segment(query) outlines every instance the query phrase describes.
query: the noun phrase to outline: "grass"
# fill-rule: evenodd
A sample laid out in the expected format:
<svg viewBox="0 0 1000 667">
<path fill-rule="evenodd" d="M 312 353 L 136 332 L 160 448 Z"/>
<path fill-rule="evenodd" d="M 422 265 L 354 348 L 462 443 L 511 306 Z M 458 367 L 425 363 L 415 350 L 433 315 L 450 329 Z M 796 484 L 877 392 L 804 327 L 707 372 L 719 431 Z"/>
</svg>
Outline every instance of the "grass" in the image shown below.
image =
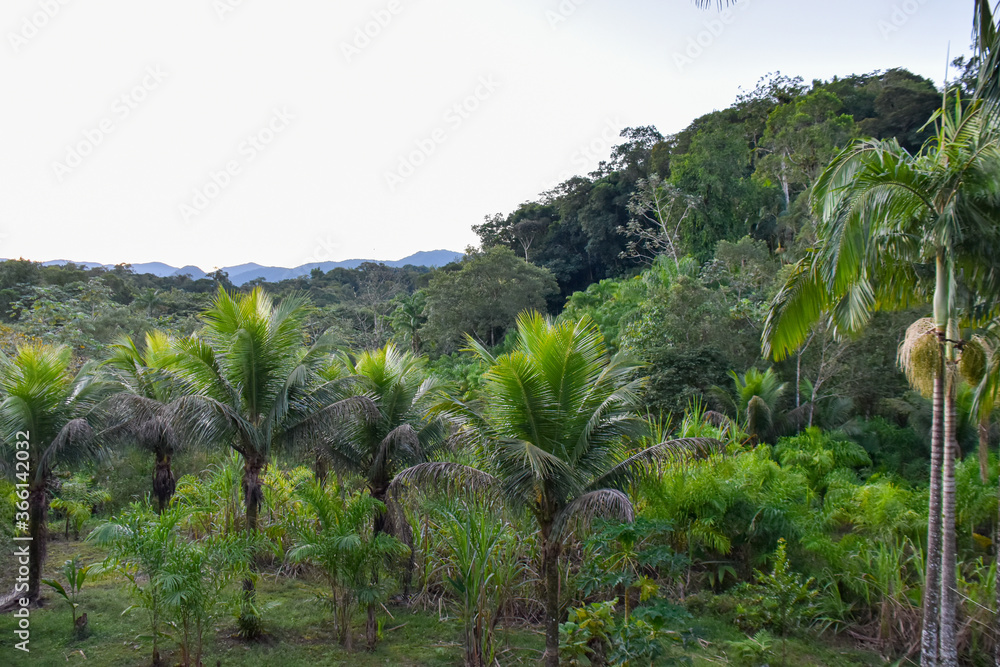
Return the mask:
<svg viewBox="0 0 1000 667">
<path fill-rule="evenodd" d="M 327 610 L 313 598 L 322 585 L 307 578 L 294 579 L 271 576 L 262 577 L 258 586 L 261 601 L 280 603 L 264 616 L 268 635 L 260 642 L 244 643 L 236 638 L 233 618 L 221 617 L 206 643 L 205 665 L 245 666 L 320 667 L 330 665 L 369 667 L 385 665 L 442 667 L 462 664 L 461 627 L 457 619 L 439 618 L 437 612 L 390 606 L 384 618 L 384 637 L 373 653 L 360 648 L 349 654 L 340 647 L 334 635 Z M 7 615 L 0 616 L 0 664 L 50 667 L 82 664 L 106 667 L 137 667 L 151 664 L 151 645 L 141 611 L 121 615 L 130 602 L 122 580 L 108 578 L 88 583 L 83 589 L 80 611 L 88 613 L 89 635 L 77 640 L 72 630 L 71 613 L 65 602 L 47 593 L 43 608 L 31 612 L 31 654 L 14 650 L 14 617 Z M 825 667 L 871 666 L 885 664 L 877 655 L 815 638 L 801 637 L 788 639 L 786 665 Z M 690 623 L 700 641 L 684 649 L 696 667 L 706 667 L 730 664 L 726 655 L 727 642 L 743 640 L 745 636 L 726 622 L 710 617 L 697 617 Z M 516 628 L 500 631 L 502 665 L 536 665 L 545 643 L 540 629 Z M 85 562 L 101 561 L 103 551 L 85 542 L 63 541 L 61 537 L 49 543 L 46 577 L 54 576 L 65 560 L 79 554 Z M 172 640 L 162 641 L 162 655 L 167 664 L 175 664 L 180 657 Z M 353 626 L 356 646 L 363 647 L 363 615 L 356 616 Z M 780 665 L 780 643 L 775 640 L 771 667 Z"/>
</svg>

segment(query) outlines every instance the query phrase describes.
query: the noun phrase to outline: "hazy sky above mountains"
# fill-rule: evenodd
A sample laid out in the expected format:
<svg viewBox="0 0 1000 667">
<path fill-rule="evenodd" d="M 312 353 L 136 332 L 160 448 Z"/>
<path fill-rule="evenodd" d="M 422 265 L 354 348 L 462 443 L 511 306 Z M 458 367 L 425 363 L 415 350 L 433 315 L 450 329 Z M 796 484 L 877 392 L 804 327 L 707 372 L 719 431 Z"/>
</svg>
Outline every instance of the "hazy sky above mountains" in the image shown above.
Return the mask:
<svg viewBox="0 0 1000 667">
<path fill-rule="evenodd" d="M 969 51 L 972 0 L 745 0 L 724 15 L 696 9 L 689 0 L 374 0 L 362 2 L 247 0 L 5 0 L 0 11 L 0 78 L 4 139 L 0 157 L 0 256 L 109 262 L 159 261 L 210 268 L 250 261 L 283 266 L 356 257 L 396 259 L 422 249 L 461 249 L 477 240 L 470 228 L 492 212 L 507 212 L 571 175 L 587 173 L 607 156 L 622 127 L 653 124 L 664 134 L 680 131 L 696 116 L 726 106 L 770 70 L 810 80 L 901 66 L 941 83 L 948 57 Z"/>
</svg>

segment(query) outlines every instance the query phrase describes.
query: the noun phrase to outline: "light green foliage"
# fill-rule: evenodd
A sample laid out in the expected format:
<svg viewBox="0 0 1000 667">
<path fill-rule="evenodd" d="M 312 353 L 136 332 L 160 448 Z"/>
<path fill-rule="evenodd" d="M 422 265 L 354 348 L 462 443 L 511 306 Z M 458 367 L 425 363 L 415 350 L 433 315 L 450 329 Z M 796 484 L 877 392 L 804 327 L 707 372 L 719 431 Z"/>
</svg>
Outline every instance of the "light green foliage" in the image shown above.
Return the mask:
<svg viewBox="0 0 1000 667">
<path fill-rule="evenodd" d="M 976 544 L 975 536 L 981 528 L 988 525 L 996 519 L 997 509 L 997 490 L 995 482 L 998 477 L 996 456 L 992 451 L 989 458 L 988 473 L 989 484 L 983 484 L 980 479 L 978 463 L 973 456 L 956 463 L 956 520 L 959 538 L 968 543 L 971 548 L 982 547 L 982 543 Z"/>
<path fill-rule="evenodd" d="M 783 415 L 778 412 L 779 402 L 788 387 L 787 383 L 782 383 L 771 367 L 763 373 L 753 367 L 741 375 L 729 371 L 734 386 L 731 394 L 717 387 L 713 389 L 713 394 L 724 410 L 740 424 L 741 429 L 758 441 L 772 441 L 773 437 L 783 429 Z"/>
<path fill-rule="evenodd" d="M 418 290 L 412 294 L 399 296 L 396 300 L 396 307 L 390 317 L 390 323 L 395 334 L 402 344 L 408 345 L 414 354 L 420 354 L 422 345 L 421 329 L 427 320 L 426 309 L 427 294 L 425 290 Z"/>
<path fill-rule="evenodd" d="M 850 440 L 838 438 L 836 434 L 825 433 L 816 427 L 810 427 L 798 435 L 780 438 L 774 452 L 776 457 L 782 466 L 795 466 L 805 472 L 811 488 L 820 492 L 825 491 L 828 483 L 825 478 L 836 469 L 856 469 L 871 466 L 872 460 L 861 446 Z"/>
<path fill-rule="evenodd" d="M 459 351 L 449 354 L 441 355 L 429 362 L 428 369 L 430 374 L 453 388 L 452 393 L 463 400 L 472 400 L 480 388 L 483 374 L 488 366 L 478 357 L 466 351 Z"/>
<path fill-rule="evenodd" d="M 559 317 L 559 321 L 577 321 L 585 315 L 591 317 L 597 324 L 610 348 L 618 350 L 622 334 L 632 323 L 638 315 L 640 306 L 647 296 L 647 283 L 641 276 L 630 279 L 606 279 L 590 285 L 586 290 L 573 293 L 567 300 L 565 308 Z"/>
<path fill-rule="evenodd" d="M 497 507 L 478 504 L 464 504 L 454 511 L 441 513 L 434 522 L 443 539 L 442 553 L 437 563 L 438 574 L 448 585 L 454 597 L 454 605 L 464 626 L 465 664 L 470 667 L 486 667 L 495 663 L 497 656 L 495 629 L 504 609 L 516 594 L 518 585 L 522 582 L 525 566 L 519 560 L 520 552 L 516 527 L 507 521 Z"/>
<path fill-rule="evenodd" d="M 605 661 L 616 629 L 616 624 L 613 613 L 618 603 L 618 598 L 608 601 L 589 604 L 569 610 L 568 620 L 560 625 L 560 663 L 575 666 L 603 665 Z"/>
<path fill-rule="evenodd" d="M 363 477 L 376 500 L 384 503 L 389 483 L 397 472 L 408 465 L 420 462 L 439 446 L 444 434 L 441 421 L 435 418 L 426 418 L 431 407 L 439 398 L 439 392 L 445 388 L 438 379 L 427 374 L 426 358 L 398 348 L 391 342 L 377 349 L 367 350 L 355 356 L 348 353 L 337 355 L 322 375 L 328 380 L 345 382 L 346 395 L 371 399 L 376 413 L 341 428 L 338 437 L 323 438 L 315 448 L 318 457 L 343 473 L 356 474 Z"/>
<path fill-rule="evenodd" d="M 123 334 L 141 336 L 150 326 L 150 322 L 144 317 L 137 316 L 128 308 L 114 301 L 112 291 L 98 279 L 61 286 L 37 286 L 32 288 L 24 298 L 12 305 L 22 331 L 45 342 L 65 344 L 91 355 L 97 355 L 104 346 Z"/>
<path fill-rule="evenodd" d="M 315 523 L 301 526 L 295 538 L 295 545 L 287 554 L 292 562 L 308 562 L 318 567 L 323 573 L 330 588 L 329 605 L 333 612 L 341 643 L 349 650 L 353 642 L 350 625 L 352 614 L 357 607 L 378 604 L 388 597 L 391 582 L 385 577 L 384 566 L 388 559 L 401 556 L 409 550 L 397 539 L 383 532 L 374 532 L 372 524 L 374 517 L 385 509 L 382 503 L 361 491 L 342 496 L 334 485 L 321 486 L 317 481 L 304 481 L 298 488 L 297 495 L 316 517 Z"/>
<path fill-rule="evenodd" d="M 65 518 L 65 538 L 68 539 L 69 531 L 72 524 L 76 540 L 79 539 L 81 530 L 95 508 L 112 500 L 111 495 L 102 487 L 96 484 L 93 478 L 83 473 L 77 473 L 62 481 L 57 495 L 50 503 L 50 507 L 61 512 Z"/>
<path fill-rule="evenodd" d="M 787 557 L 785 540 L 781 538 L 774 556 L 774 565 L 770 572 L 755 572 L 755 584 L 744 584 L 733 592 L 737 599 L 736 620 L 738 625 L 748 630 L 770 629 L 782 636 L 810 621 L 817 613 L 815 600 L 818 594 L 812 578 L 806 578 L 791 570 Z"/>
<path fill-rule="evenodd" d="M 753 449 L 690 463 L 681 469 L 669 471 L 660 481 L 648 483 L 643 489 L 646 500 L 645 516 L 672 520 L 675 526 L 672 542 L 674 550 L 688 554 L 692 561 L 722 559 L 736 565 L 740 573 L 749 573 L 754 555 L 770 549 L 781 536 L 797 536 L 799 527 L 808 522 L 808 505 L 809 489 L 804 475 L 794 470 L 784 468 L 772 460 L 770 449 L 764 445 Z"/>
<path fill-rule="evenodd" d="M 177 504 L 161 514 L 154 514 L 148 506 L 134 504 L 126 512 L 95 529 L 87 539 L 109 551 L 104 569 L 117 571 L 128 580 L 130 593 L 135 603 L 134 609 L 141 609 L 146 613 L 149 624 L 154 663 L 159 662 L 159 639 L 172 637 L 179 645 L 184 666 L 199 665 L 206 631 L 221 611 L 229 585 L 248 572 L 247 562 L 256 547 L 243 532 L 230 535 L 209 535 L 198 540 L 187 540 L 180 529 L 185 509 Z M 174 629 L 173 635 L 167 632 L 167 626 Z"/>
<path fill-rule="evenodd" d="M 587 666 L 613 665 L 617 667 L 635 667 L 654 664 L 673 665 L 692 665 L 690 657 L 677 654 L 671 650 L 672 645 L 684 643 L 688 635 L 667 629 L 671 622 L 686 621 L 690 616 L 665 607 L 642 608 L 647 614 L 640 614 L 638 609 L 633 618 L 624 617 L 619 623 L 613 615 L 618 602 L 617 598 L 609 601 L 588 604 L 581 607 L 570 609 L 567 622 L 560 624 L 560 664 Z"/>
<path fill-rule="evenodd" d="M 865 484 L 860 484 L 854 475 L 841 473 L 827 477 L 828 488 L 823 501 L 822 515 L 828 529 L 841 529 L 850 528 L 855 533 L 877 540 L 889 540 L 903 536 L 916 536 L 926 512 L 924 497 L 883 477 L 872 478 Z"/>
<path fill-rule="evenodd" d="M 314 473 L 308 467 L 300 466 L 284 471 L 275 461 L 268 467 L 263 477 L 263 497 L 262 512 L 258 518 L 260 531 L 276 548 L 280 560 L 290 547 L 292 536 L 299 528 L 307 513 L 301 498 L 296 493 L 296 489 L 312 478 Z"/>
<path fill-rule="evenodd" d="M 13 535 L 17 498 L 15 484 L 5 479 L 0 478 L 0 544 L 6 545 L 7 542 Z"/>
<path fill-rule="evenodd" d="M 222 462 L 210 465 L 200 478 L 193 475 L 187 475 L 178 480 L 173 503 L 183 507 L 183 526 L 197 539 L 216 532 L 229 535 L 244 528 L 240 507 L 242 499 L 240 485 L 241 467 L 237 452 L 228 452 L 226 457 Z"/>
<path fill-rule="evenodd" d="M 727 642 L 727 654 L 735 665 L 742 667 L 765 667 L 769 664 L 769 660 L 772 656 L 773 636 L 766 630 L 761 630 L 752 636 L 740 641 L 733 641 Z"/>
<path fill-rule="evenodd" d="M 79 555 L 64 562 L 61 572 L 66 583 L 65 587 L 60 581 L 53 579 L 43 579 L 42 582 L 53 589 L 56 593 L 62 597 L 71 608 L 73 627 L 78 636 L 82 636 L 87 624 L 86 616 L 78 618 L 79 596 L 93 565 L 83 565 L 80 561 Z"/>
</svg>

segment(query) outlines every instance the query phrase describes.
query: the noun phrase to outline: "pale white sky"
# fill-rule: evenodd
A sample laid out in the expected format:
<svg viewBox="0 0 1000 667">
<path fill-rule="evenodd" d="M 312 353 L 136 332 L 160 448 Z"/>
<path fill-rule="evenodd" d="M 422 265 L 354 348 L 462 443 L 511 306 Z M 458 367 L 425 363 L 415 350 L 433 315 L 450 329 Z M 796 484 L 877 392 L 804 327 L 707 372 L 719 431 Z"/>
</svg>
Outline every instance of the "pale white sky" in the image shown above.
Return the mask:
<svg viewBox="0 0 1000 667">
<path fill-rule="evenodd" d="M 4 0 L 0 10 L 0 85 L 6 96 L 0 111 L 4 138 L 0 158 L 0 257 L 62 258 L 109 263 L 159 261 L 210 268 L 247 262 L 283 266 L 360 257 L 396 259 L 420 250 L 462 249 L 477 240 L 470 228 L 489 213 L 504 213 L 572 174 L 589 172 L 608 152 L 622 127 L 653 124 L 664 134 L 678 131 L 700 114 L 726 106 L 770 70 L 811 80 L 902 66 L 941 83 L 950 41 L 952 56 L 968 51 L 973 0 L 745 0 L 724 16 L 694 8 L 690 0 L 114 0 Z"/>
</svg>

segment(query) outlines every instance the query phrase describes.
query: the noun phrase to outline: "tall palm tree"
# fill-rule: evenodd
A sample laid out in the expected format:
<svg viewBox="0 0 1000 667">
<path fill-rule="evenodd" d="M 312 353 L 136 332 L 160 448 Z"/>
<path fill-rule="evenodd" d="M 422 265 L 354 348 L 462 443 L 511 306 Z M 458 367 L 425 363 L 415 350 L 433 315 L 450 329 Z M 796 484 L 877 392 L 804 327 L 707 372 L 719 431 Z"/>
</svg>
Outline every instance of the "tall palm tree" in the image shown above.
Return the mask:
<svg viewBox="0 0 1000 667">
<path fill-rule="evenodd" d="M 347 429 L 331 432 L 319 445 L 318 456 L 327 461 L 339 472 L 356 474 L 365 479 L 371 497 L 379 501 L 379 507 L 385 507 L 390 482 L 400 470 L 423 461 L 443 440 L 445 435 L 442 420 L 438 418 L 426 418 L 441 385 L 435 378 L 426 376 L 426 358 L 399 349 L 391 342 L 378 349 L 366 351 L 355 357 L 345 353 L 339 355 L 325 374 L 331 380 L 339 378 L 356 380 L 346 386 L 348 390 L 373 400 L 377 413 L 374 419 L 353 421 Z M 384 531 L 408 539 L 408 525 L 387 525 L 388 512 L 380 509 L 373 514 L 373 535 L 377 536 Z M 376 637 L 376 602 L 368 604 L 368 644 L 373 647 Z M 371 574 L 377 579 L 377 570 Z"/>
<path fill-rule="evenodd" d="M 595 324 L 587 317 L 578 322 L 550 323 L 539 314 L 525 312 L 518 317 L 516 347 L 512 353 L 496 356 L 470 338 L 470 348 L 490 366 L 484 377 L 482 406 L 451 401 L 442 408 L 474 443 L 480 455 L 482 470 L 446 462 L 423 463 L 401 472 L 394 484 L 460 483 L 464 489 L 494 489 L 511 507 L 527 509 L 537 521 L 546 601 L 546 666 L 558 666 L 558 629 L 560 617 L 559 560 L 563 543 L 577 519 L 598 514 L 631 521 L 634 510 L 624 490 L 646 464 L 673 458 L 706 441 L 693 439 L 664 442 L 629 456 L 625 440 L 644 431 L 644 423 L 637 416 L 639 381 L 636 377 L 637 366 L 621 353 L 609 358 L 603 340 Z"/>
<path fill-rule="evenodd" d="M 874 310 L 903 307 L 928 297 L 933 305 L 934 331 L 940 350 L 933 394 L 932 448 L 922 659 L 924 665 L 957 664 L 955 609 L 954 461 L 958 451 L 955 433 L 955 373 L 945 372 L 957 363 L 960 344 L 958 278 L 970 292 L 990 296 L 1000 294 L 995 256 L 1000 249 L 1000 155 L 998 136 L 981 102 L 964 105 L 957 95 L 951 108 L 947 105 L 936 114 L 937 133 L 915 157 L 893 141 L 862 141 L 840 153 L 814 185 L 813 204 L 819 217 L 817 245 L 795 267 L 770 308 L 763 336 L 764 354 L 780 360 L 803 343 L 813 325 L 827 315 L 840 336 L 862 330 Z"/>
<path fill-rule="evenodd" d="M 48 491 L 54 468 L 59 465 L 92 458 L 98 453 L 93 438 L 93 431 L 86 417 L 101 397 L 103 386 L 94 378 L 92 365 L 86 365 L 74 376 L 71 371 L 72 358 L 70 349 L 64 346 L 29 345 L 18 348 L 13 358 L 0 353 L 0 391 L 4 397 L 0 405 L 0 448 L 6 461 L 15 461 L 12 470 L 20 494 L 26 491 L 28 532 L 30 537 L 27 590 L 19 590 L 13 599 L 24 598 L 34 601 L 39 597 L 39 586 L 46 556 Z"/>
<path fill-rule="evenodd" d="M 129 336 L 110 346 L 111 356 L 102 365 L 120 391 L 106 400 L 101 407 L 112 424 L 100 434 L 105 442 L 131 442 L 152 453 L 156 457 L 151 488 L 161 514 L 175 491 L 175 479 L 171 466 L 173 456 L 181 441 L 177 432 L 176 400 L 191 393 L 192 388 L 169 371 L 176 356 L 173 340 L 161 332 L 146 333 L 144 344 L 141 350 Z"/>
<path fill-rule="evenodd" d="M 289 296 L 276 305 L 260 286 L 247 294 L 229 293 L 221 286 L 210 308 L 201 315 L 206 327 L 197 335 L 179 343 L 180 352 L 175 361 L 176 372 L 189 383 L 196 393 L 180 400 L 182 415 L 190 433 L 200 441 L 228 443 L 243 460 L 242 486 L 248 535 L 254 535 L 263 498 L 262 474 L 276 446 L 314 445 L 326 431 L 339 428 L 343 420 L 358 413 L 372 413 L 373 407 L 368 397 L 351 397 L 341 400 L 331 400 L 339 383 L 324 382 L 318 375 L 333 348 L 333 337 L 325 334 L 306 348 L 304 324 L 309 309 L 306 300 Z M 253 580 L 243 581 L 248 599 L 254 595 Z"/>
</svg>

